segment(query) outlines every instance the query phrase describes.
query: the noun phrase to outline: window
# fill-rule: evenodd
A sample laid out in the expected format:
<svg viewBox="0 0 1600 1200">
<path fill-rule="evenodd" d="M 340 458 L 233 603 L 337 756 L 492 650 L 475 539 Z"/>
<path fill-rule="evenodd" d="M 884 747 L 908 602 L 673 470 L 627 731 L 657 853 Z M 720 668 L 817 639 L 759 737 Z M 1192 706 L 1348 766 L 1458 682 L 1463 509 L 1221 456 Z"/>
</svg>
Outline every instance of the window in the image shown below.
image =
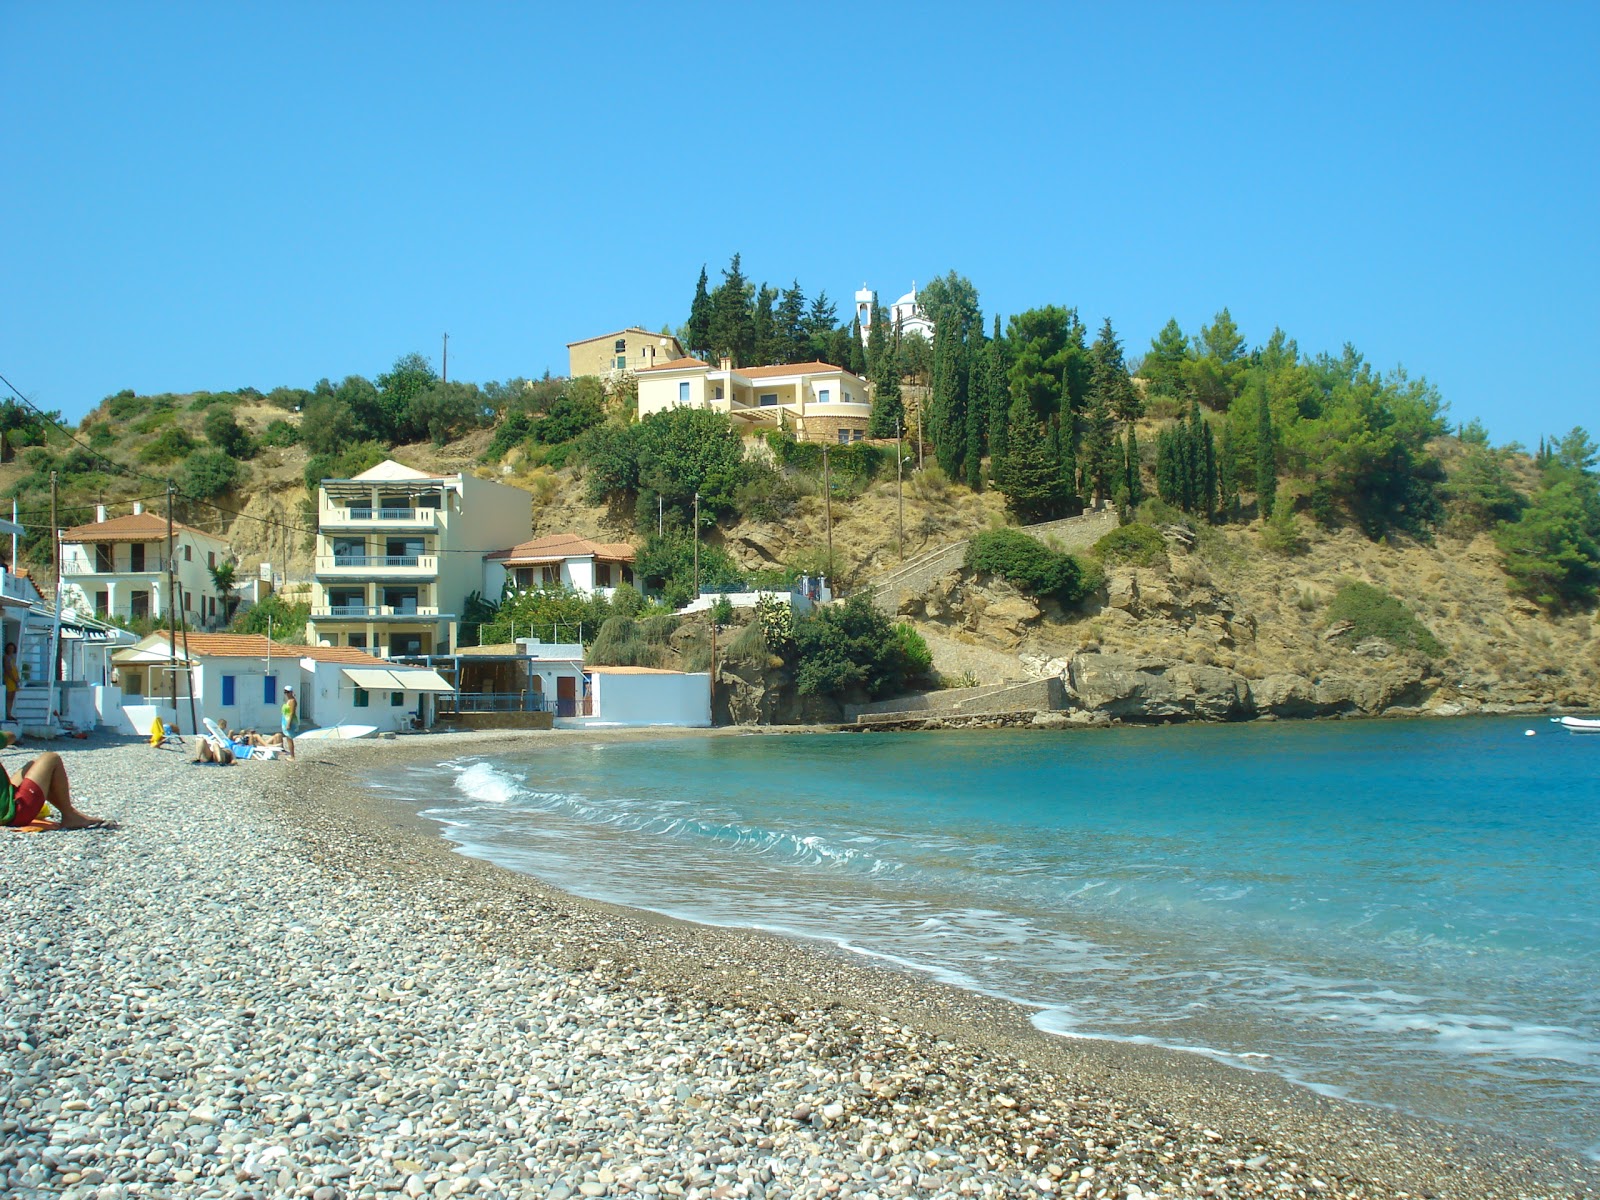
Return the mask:
<svg viewBox="0 0 1600 1200">
<path fill-rule="evenodd" d="M 423 635 L 419 633 L 405 634 L 398 633 L 389 635 L 389 656 L 419 656 L 424 654 L 423 641 Z"/>
<path fill-rule="evenodd" d="M 400 707 L 404 705 L 404 693 L 399 691 L 390 692 L 390 707 Z"/>
<path fill-rule="evenodd" d="M 627 359 L 625 355 L 618 355 L 613 362 L 617 370 L 625 370 L 627 366 Z"/>
<path fill-rule="evenodd" d="M 216 565 L 216 557 L 214 551 L 207 551 L 207 562 L 208 568 L 214 568 Z"/>
<path fill-rule="evenodd" d="M 370 698 L 367 690 L 360 688 L 355 688 L 354 694 L 353 706 L 357 708 L 365 708 L 369 706 Z"/>
<path fill-rule="evenodd" d="M 192 562 L 192 546 L 186 544 L 183 548 L 184 552 L 184 561 L 188 562 Z"/>
<path fill-rule="evenodd" d="M 851 440 L 851 431 L 845 428 L 839 428 L 837 431 L 837 439 L 840 444 L 849 444 Z"/>
<path fill-rule="evenodd" d="M 184 609 L 187 611 L 193 611 L 193 595 L 184 589 Z"/>
<path fill-rule="evenodd" d="M 361 649 L 366 649 L 367 645 L 367 635 L 364 633 L 352 633 L 348 635 L 348 640 L 347 644 L 351 647 Z"/>
<path fill-rule="evenodd" d="M 772 406 L 777 405 L 779 399 L 777 393 L 761 394 L 758 401 L 761 406 Z"/>
<path fill-rule="evenodd" d="M 546 564 L 541 567 L 541 585 L 545 587 L 553 587 L 561 584 L 559 564 Z"/>
<path fill-rule="evenodd" d="M 818 389 L 818 403 L 826 404 L 830 402 L 831 389 Z"/>
<path fill-rule="evenodd" d="M 723 385 L 719 384 L 715 386 L 714 397 L 718 400 L 722 400 L 724 397 L 724 392 Z"/>
<path fill-rule="evenodd" d="M 263 677 L 263 702 L 270 705 L 277 703 L 276 675 L 268 675 Z"/>
<path fill-rule="evenodd" d="M 103 573 L 111 573 L 114 569 L 114 560 L 112 547 L 108 545 L 97 545 L 95 549 L 96 561 L 96 571 Z"/>
<path fill-rule="evenodd" d="M 690 400 L 690 385 L 689 381 L 679 381 L 679 388 L 678 399 L 680 404 L 688 404 Z"/>
<path fill-rule="evenodd" d="M 612 586 L 612 565 L 608 563 L 597 563 L 595 567 L 595 583 L 597 587 L 608 588 Z"/>
<path fill-rule="evenodd" d="M 222 685 L 222 698 L 221 702 L 223 706 L 234 706 L 236 702 L 235 691 L 236 677 L 231 675 L 223 675 L 221 679 Z"/>
<path fill-rule="evenodd" d="M 130 571 L 135 572 L 141 572 L 145 570 L 146 545 L 137 543 L 130 546 Z"/>
<path fill-rule="evenodd" d="M 625 355 L 627 347 L 627 343 L 625 338 L 620 338 L 615 340 L 614 345 L 614 353 L 621 355 Z"/>
</svg>

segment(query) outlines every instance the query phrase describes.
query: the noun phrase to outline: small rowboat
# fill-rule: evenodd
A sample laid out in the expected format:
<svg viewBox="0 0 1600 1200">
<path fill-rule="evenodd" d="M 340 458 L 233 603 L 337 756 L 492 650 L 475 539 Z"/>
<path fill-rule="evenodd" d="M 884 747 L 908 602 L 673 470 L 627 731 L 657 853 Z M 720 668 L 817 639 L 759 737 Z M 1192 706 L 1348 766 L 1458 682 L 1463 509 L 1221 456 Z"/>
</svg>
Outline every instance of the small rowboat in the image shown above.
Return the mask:
<svg viewBox="0 0 1600 1200">
<path fill-rule="evenodd" d="M 377 726 L 360 724 L 340 725 L 305 730 L 294 735 L 296 741 L 309 739 L 314 740 L 348 740 L 374 737 L 377 732 Z"/>
<path fill-rule="evenodd" d="M 1556 723 L 1573 732 L 1589 732 L 1600 733 L 1600 718 L 1584 718 L 1567 716 L 1551 719 Z"/>
</svg>

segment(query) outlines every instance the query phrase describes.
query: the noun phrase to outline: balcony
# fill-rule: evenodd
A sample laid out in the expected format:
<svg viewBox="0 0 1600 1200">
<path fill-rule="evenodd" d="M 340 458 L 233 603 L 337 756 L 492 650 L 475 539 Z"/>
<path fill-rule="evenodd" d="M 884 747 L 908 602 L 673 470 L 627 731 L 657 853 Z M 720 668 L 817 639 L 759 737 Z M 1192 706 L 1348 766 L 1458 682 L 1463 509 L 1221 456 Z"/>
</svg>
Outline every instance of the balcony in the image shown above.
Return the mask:
<svg viewBox="0 0 1600 1200">
<path fill-rule="evenodd" d="M 311 620 L 367 620 L 371 619 L 430 620 L 451 616 L 451 614 L 441 614 L 436 606 L 343 604 L 314 607 L 311 614 Z"/>
<path fill-rule="evenodd" d="M 385 578 L 418 578 L 435 576 L 438 571 L 438 559 L 436 555 L 337 555 L 317 556 L 315 566 L 316 574 L 322 578 L 359 580 Z"/>
<path fill-rule="evenodd" d="M 330 506 L 319 509 L 319 521 L 323 528 L 351 528 L 366 527 L 407 530 L 433 530 L 438 526 L 441 509 L 428 507 L 386 508 L 367 506 Z"/>
<path fill-rule="evenodd" d="M 62 575 L 79 577 L 90 576 L 112 577 L 121 576 L 147 577 L 165 574 L 168 568 L 167 560 L 157 557 L 147 557 L 142 566 L 136 568 L 128 563 L 114 563 L 108 567 L 103 567 L 91 560 L 64 558 L 61 564 Z M 175 561 L 174 569 L 179 565 Z"/>
</svg>

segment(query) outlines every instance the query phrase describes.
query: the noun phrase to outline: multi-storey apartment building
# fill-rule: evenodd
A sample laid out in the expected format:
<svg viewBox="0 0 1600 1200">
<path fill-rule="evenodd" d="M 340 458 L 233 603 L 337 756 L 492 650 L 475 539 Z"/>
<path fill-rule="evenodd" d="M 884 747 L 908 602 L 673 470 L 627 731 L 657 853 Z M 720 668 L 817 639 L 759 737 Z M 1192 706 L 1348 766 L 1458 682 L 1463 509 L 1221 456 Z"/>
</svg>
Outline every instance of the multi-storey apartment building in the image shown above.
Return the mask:
<svg viewBox="0 0 1600 1200">
<path fill-rule="evenodd" d="M 65 530 L 61 535 L 61 571 L 63 590 L 69 604 L 81 594 L 83 608 L 104 619 L 159 619 L 174 607 L 168 584 L 168 523 L 164 517 L 146 511 L 136 502 L 131 513 L 107 519 L 105 506 L 97 506 L 97 520 Z M 196 629 L 213 630 L 227 620 L 226 602 L 213 581 L 209 569 L 232 558 L 227 540 L 176 521 L 172 523 L 172 572 L 186 621 Z"/>
<path fill-rule="evenodd" d="M 306 635 L 313 645 L 350 646 L 384 657 L 453 653 L 457 646 L 458 623 L 467 595 L 482 588 L 483 555 L 527 538 L 531 530 L 531 504 L 528 492 L 464 474 L 432 475 L 388 459 L 351 479 L 323 479 L 319 491 L 317 542 L 312 612 Z"/>
<path fill-rule="evenodd" d="M 715 369 L 699 359 L 684 358 L 637 372 L 639 417 L 677 406 L 707 407 L 727 414 L 741 432 L 788 427 L 800 441 L 848 444 L 866 437 L 872 407 L 867 382 L 844 368 L 820 362 L 735 369 L 725 357 Z"/>
</svg>

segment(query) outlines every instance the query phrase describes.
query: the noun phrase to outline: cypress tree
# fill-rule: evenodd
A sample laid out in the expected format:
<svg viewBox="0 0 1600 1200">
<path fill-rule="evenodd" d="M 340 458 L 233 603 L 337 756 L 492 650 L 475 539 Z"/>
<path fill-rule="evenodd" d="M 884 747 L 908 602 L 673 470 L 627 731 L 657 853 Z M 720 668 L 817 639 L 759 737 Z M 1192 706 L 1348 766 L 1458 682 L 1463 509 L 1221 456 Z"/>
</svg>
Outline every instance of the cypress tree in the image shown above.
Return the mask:
<svg viewBox="0 0 1600 1200">
<path fill-rule="evenodd" d="M 1117 470 L 1113 419 L 1102 394 L 1096 392 L 1083 416 L 1081 438 L 1079 444 L 1079 463 L 1082 474 L 1081 492 L 1092 496 L 1096 507 L 1113 494 Z"/>
<path fill-rule="evenodd" d="M 1131 423 L 1127 430 L 1127 436 L 1124 451 L 1124 504 L 1130 508 L 1136 508 L 1142 503 L 1144 496 L 1139 447 L 1135 428 Z"/>
<path fill-rule="evenodd" d="M 1008 440 L 1007 419 L 1010 399 L 1005 346 L 1001 336 L 1000 318 L 998 314 L 994 317 L 994 335 L 987 344 L 985 361 L 986 391 L 990 426 L 988 438 L 991 458 L 991 475 L 997 468 L 997 464 L 1006 455 Z"/>
<path fill-rule="evenodd" d="M 1002 461 L 994 477 L 995 486 L 1007 499 L 1008 506 L 1021 522 L 1030 523 L 1061 516 L 1069 506 L 1071 489 L 1063 480 L 1063 464 L 1055 449 L 1060 444 L 1059 431 L 1049 431 L 1035 418 L 1027 399 L 1024 395 L 1012 403 L 1008 424 L 1012 435 L 1010 451 Z"/>
<path fill-rule="evenodd" d="M 690 344 L 685 348 L 690 355 L 709 356 L 711 352 L 710 347 L 712 305 L 707 285 L 708 281 L 706 268 L 703 264 L 693 298 L 687 328 L 687 336 Z"/>
<path fill-rule="evenodd" d="M 882 312 L 875 306 L 875 313 L 869 339 L 877 338 L 880 346 L 872 360 L 873 404 L 869 420 L 868 435 L 875 438 L 895 437 L 898 426 L 903 432 L 904 410 L 901 392 L 897 347 L 880 333 Z"/>
<path fill-rule="evenodd" d="M 934 372 L 932 396 L 928 417 L 930 434 L 934 441 L 938 462 L 950 479 L 961 478 L 966 448 L 965 397 L 966 379 L 964 344 L 954 322 L 944 322 L 936 327 L 934 343 Z"/>
<path fill-rule="evenodd" d="M 1277 484 L 1276 456 L 1269 398 L 1265 387 L 1257 390 L 1258 402 L 1256 464 L 1258 507 L 1263 518 L 1271 517 L 1275 509 Z"/>
<path fill-rule="evenodd" d="M 850 330 L 851 336 L 849 360 L 847 367 L 852 373 L 866 378 L 868 371 L 865 352 L 862 341 L 859 317 L 853 317 Z"/>
</svg>

